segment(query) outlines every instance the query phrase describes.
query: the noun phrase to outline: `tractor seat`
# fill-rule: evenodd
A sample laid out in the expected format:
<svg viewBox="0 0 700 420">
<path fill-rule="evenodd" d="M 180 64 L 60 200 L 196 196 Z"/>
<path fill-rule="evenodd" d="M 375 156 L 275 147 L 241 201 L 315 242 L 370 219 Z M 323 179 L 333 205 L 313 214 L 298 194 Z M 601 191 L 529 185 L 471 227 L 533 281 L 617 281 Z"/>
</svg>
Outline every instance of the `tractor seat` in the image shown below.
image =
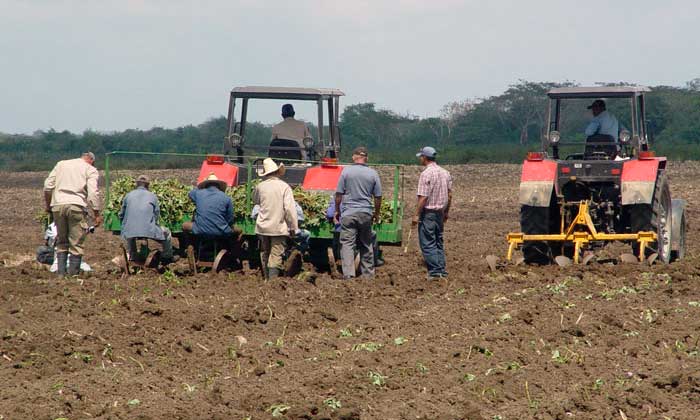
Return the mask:
<svg viewBox="0 0 700 420">
<path fill-rule="evenodd" d="M 282 161 L 291 160 L 301 161 L 303 159 L 301 150 L 299 146 L 299 143 L 293 140 L 283 139 L 274 139 L 270 144 L 268 156 L 273 159 Z M 296 150 L 276 150 L 277 147 L 282 148 L 296 148 Z"/>
<path fill-rule="evenodd" d="M 618 150 L 618 146 L 613 136 L 600 134 L 587 137 L 584 154 L 584 159 L 604 159 L 606 158 L 612 160 L 617 156 Z"/>
</svg>

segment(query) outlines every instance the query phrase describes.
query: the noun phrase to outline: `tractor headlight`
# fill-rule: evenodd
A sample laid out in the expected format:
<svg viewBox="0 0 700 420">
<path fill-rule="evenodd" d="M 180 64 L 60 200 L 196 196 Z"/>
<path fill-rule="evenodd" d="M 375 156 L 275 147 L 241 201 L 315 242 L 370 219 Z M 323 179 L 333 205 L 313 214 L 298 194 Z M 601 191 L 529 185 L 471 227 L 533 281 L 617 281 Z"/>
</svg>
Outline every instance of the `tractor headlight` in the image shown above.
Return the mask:
<svg viewBox="0 0 700 420">
<path fill-rule="evenodd" d="M 630 132 L 626 130 L 622 130 L 620 133 L 619 138 L 621 143 L 626 144 L 630 141 L 631 137 L 631 136 Z"/>
<path fill-rule="evenodd" d="M 308 149 L 313 147 L 314 146 L 314 142 L 313 138 L 309 137 L 305 137 L 303 140 L 303 142 L 304 146 Z"/>
<path fill-rule="evenodd" d="M 555 145 L 559 143 L 560 139 L 560 133 L 557 131 L 551 131 L 549 134 L 549 142 L 553 145 Z"/>
</svg>

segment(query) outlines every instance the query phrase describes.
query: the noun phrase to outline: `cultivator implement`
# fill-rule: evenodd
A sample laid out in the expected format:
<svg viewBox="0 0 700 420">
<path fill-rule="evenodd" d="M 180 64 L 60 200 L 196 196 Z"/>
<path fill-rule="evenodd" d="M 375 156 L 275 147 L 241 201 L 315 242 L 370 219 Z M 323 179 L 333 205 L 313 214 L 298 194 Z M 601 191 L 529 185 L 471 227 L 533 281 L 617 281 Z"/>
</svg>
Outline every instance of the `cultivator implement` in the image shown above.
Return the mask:
<svg viewBox="0 0 700 420">
<path fill-rule="evenodd" d="M 589 212 L 590 201 L 581 201 L 578 205 L 578 213 L 567 227 L 562 220 L 560 234 L 536 234 L 508 233 L 507 238 L 509 245 L 507 256 L 508 261 L 512 260 L 514 251 L 527 242 L 556 242 L 573 245 L 573 260 L 576 264 L 580 263 L 582 251 L 594 242 L 627 241 L 636 241 L 639 245 L 638 259 L 642 263 L 645 259 L 647 246 L 657 241 L 657 234 L 653 232 L 642 232 L 623 234 L 597 232 Z"/>
</svg>

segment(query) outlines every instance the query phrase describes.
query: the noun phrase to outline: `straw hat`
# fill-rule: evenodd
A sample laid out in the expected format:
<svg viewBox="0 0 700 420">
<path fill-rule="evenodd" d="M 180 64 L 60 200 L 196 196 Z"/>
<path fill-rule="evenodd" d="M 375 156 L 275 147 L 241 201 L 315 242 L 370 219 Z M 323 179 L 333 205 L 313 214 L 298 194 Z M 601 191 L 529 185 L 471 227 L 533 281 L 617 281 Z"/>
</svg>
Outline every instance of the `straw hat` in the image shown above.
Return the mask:
<svg viewBox="0 0 700 420">
<path fill-rule="evenodd" d="M 282 162 L 278 165 L 270 158 L 266 158 L 263 162 L 263 168 L 258 170 L 258 175 L 262 177 L 270 175 L 278 171 L 278 176 L 283 176 L 287 170 Z"/>
<path fill-rule="evenodd" d="M 227 188 L 227 185 L 225 181 L 221 180 L 212 172 L 206 179 L 202 181 L 198 184 L 198 188 L 203 189 L 209 187 L 207 186 L 213 185 L 220 189 L 220 190 L 225 192 Z"/>
</svg>

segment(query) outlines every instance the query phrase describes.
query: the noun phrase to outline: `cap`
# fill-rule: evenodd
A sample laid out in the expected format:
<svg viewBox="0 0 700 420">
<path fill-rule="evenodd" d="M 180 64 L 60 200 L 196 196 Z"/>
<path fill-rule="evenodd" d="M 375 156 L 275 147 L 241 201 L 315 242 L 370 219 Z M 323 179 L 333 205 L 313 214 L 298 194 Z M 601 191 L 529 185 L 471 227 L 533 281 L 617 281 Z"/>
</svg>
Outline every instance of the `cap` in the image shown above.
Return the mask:
<svg viewBox="0 0 700 420">
<path fill-rule="evenodd" d="M 416 157 L 424 156 L 429 158 L 433 158 L 436 156 L 437 152 L 433 147 L 427 146 L 421 149 L 419 153 L 416 154 Z"/>
<path fill-rule="evenodd" d="M 136 182 L 139 183 L 143 183 L 148 184 L 150 183 L 150 179 L 145 175 L 141 175 L 137 177 Z"/>
<path fill-rule="evenodd" d="M 587 107 L 587 109 L 591 109 L 595 107 L 599 107 L 603 109 L 607 108 L 606 107 L 605 101 L 604 101 L 601 99 L 596 99 L 591 105 Z"/>
<path fill-rule="evenodd" d="M 356 147 L 353 151 L 353 155 L 356 155 L 366 157 L 368 156 L 368 152 L 366 147 L 362 146 L 358 146 L 360 147 Z"/>
</svg>

